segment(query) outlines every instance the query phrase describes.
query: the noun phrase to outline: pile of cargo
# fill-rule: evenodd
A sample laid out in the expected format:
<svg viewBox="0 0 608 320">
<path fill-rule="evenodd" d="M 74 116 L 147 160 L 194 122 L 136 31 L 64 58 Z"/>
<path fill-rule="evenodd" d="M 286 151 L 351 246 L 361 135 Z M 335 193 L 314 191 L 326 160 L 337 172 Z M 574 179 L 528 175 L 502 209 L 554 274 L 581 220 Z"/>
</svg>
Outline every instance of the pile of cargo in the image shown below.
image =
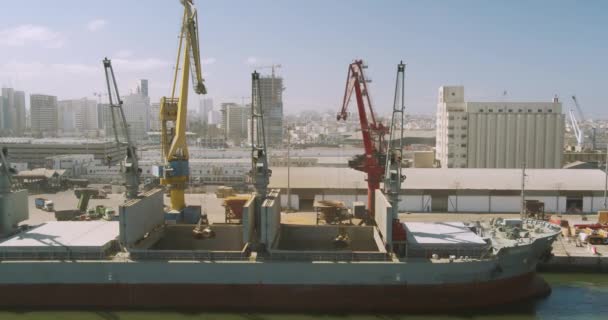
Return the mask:
<svg viewBox="0 0 608 320">
<path fill-rule="evenodd" d="M 314 202 L 313 206 L 317 214 L 317 223 L 322 220 L 327 224 L 352 224 L 352 220 L 354 216 L 347 207 L 342 201 L 324 200 L 319 200 Z"/>
<path fill-rule="evenodd" d="M 220 186 L 215 193 L 217 198 L 224 198 L 232 196 L 235 196 L 236 194 L 235 190 L 231 187 L 224 186 Z"/>
<path fill-rule="evenodd" d="M 583 223 L 570 225 L 568 221 L 557 217 L 552 217 L 550 221 L 552 223 L 560 225 L 562 229 L 562 235 L 565 237 L 573 237 L 582 243 L 586 243 L 595 245 L 608 244 L 608 211 L 598 211 L 598 218 L 596 223 Z"/>
<path fill-rule="evenodd" d="M 225 223 L 241 223 L 243 214 L 243 208 L 245 204 L 251 197 L 248 195 L 241 195 L 239 196 L 234 195 L 226 197 L 222 204 L 225 208 Z"/>
</svg>

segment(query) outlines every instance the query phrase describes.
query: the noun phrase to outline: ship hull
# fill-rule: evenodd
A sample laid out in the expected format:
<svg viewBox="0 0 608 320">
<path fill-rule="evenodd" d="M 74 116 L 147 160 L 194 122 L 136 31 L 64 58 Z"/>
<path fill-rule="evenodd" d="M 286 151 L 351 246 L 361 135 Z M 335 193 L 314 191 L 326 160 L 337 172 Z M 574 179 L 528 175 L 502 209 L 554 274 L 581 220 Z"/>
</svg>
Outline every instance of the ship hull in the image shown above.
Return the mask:
<svg viewBox="0 0 608 320">
<path fill-rule="evenodd" d="M 544 280 L 533 272 L 517 276 L 490 281 L 455 284 L 427 285 L 300 285 L 240 284 L 131 284 L 127 283 L 101 284 L 0 284 L 0 306 L 7 308 L 140 308 L 174 308 L 213 311 L 279 311 L 302 312 L 438 312 L 497 306 L 544 296 L 550 294 L 550 288 Z"/>
</svg>

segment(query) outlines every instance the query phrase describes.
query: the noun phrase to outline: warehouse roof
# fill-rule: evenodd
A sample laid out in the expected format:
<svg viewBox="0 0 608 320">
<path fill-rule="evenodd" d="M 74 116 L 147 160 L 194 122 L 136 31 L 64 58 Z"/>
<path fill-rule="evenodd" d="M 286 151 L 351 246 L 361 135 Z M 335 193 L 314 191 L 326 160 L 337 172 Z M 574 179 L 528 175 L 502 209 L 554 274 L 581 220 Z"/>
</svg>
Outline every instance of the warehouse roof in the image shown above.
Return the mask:
<svg viewBox="0 0 608 320">
<path fill-rule="evenodd" d="M 12 237 L 0 244 L 0 251 L 10 248 L 37 248 L 42 249 L 48 247 L 71 248 L 97 248 L 106 246 L 111 241 L 117 238 L 119 233 L 119 225 L 118 221 L 51 221 L 28 231 Z"/>
<path fill-rule="evenodd" d="M 36 168 L 36 169 L 20 171 L 16 176 L 16 178 L 20 178 L 27 179 L 27 178 L 34 179 L 42 179 L 44 178 L 49 179 L 53 177 L 60 177 L 64 175 L 66 171 L 65 169 L 52 169 L 40 168 Z"/>
<path fill-rule="evenodd" d="M 451 168 L 447 169 L 431 168 L 407 168 L 402 171 L 407 177 L 403 184 L 403 188 L 407 190 L 427 189 L 432 190 L 521 190 L 521 169 L 463 169 Z M 595 169 L 581 169 L 577 170 L 563 169 L 526 169 L 526 190 L 567 190 L 580 191 L 603 190 L 605 176 L 602 171 Z M 337 189 L 366 188 L 365 174 L 350 168 L 304 167 L 291 167 L 290 184 L 291 188 L 314 189 Z M 272 174 L 270 184 L 270 188 L 287 188 L 287 167 L 272 167 Z"/>
<path fill-rule="evenodd" d="M 432 245 L 436 244 L 447 245 L 459 245 L 468 244 L 485 245 L 486 243 L 483 239 L 473 232 L 461 222 L 439 222 L 435 223 L 419 222 L 407 222 L 402 224 L 405 226 L 406 230 L 408 244 L 417 245 Z"/>
</svg>

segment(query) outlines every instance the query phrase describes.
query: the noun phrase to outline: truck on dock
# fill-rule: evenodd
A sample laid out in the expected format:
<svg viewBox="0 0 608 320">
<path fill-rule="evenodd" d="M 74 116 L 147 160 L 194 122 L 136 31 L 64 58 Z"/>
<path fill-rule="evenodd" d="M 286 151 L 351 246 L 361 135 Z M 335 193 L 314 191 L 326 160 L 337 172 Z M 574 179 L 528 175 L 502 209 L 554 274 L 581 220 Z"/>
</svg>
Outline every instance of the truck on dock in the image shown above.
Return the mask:
<svg viewBox="0 0 608 320">
<path fill-rule="evenodd" d="M 54 204 L 52 200 L 49 200 L 45 198 L 36 198 L 34 202 L 35 202 L 35 207 L 42 210 L 50 212 L 54 211 Z"/>
</svg>

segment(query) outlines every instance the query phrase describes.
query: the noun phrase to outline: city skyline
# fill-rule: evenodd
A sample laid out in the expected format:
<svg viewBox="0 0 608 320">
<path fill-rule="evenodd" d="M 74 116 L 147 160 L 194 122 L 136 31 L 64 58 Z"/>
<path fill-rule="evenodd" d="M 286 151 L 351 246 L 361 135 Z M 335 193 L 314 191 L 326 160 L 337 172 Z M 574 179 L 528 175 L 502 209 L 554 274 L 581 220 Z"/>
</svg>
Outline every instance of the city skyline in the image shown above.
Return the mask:
<svg viewBox="0 0 608 320">
<path fill-rule="evenodd" d="M 241 2 L 229 6 L 224 1 L 196 1 L 199 10 L 201 49 L 209 97 L 218 102 L 240 101 L 249 91 L 249 75 L 257 66 L 281 63 L 283 68 L 279 72 L 285 83 L 284 102 L 286 115 L 309 109 L 320 111 L 338 109 L 343 93 L 347 66 L 354 58 L 364 58 L 369 64 L 368 75 L 372 79 L 371 92 L 378 113 L 385 114 L 391 108 L 395 65 L 402 59 L 408 64 L 406 72 L 406 95 L 409 114 L 431 114 L 435 112 L 437 89 L 443 85 L 463 85 L 468 88 L 467 99 L 479 101 L 550 101 L 555 93 L 559 95 L 566 110 L 571 107 L 570 95 L 576 94 L 589 117 L 607 118 L 608 114 L 603 109 L 600 82 L 608 67 L 603 59 L 608 49 L 599 39 L 605 38 L 608 23 L 601 15 L 608 5 L 599 1 L 586 1 L 584 5 L 563 1 L 489 3 L 478 1 L 459 3 L 438 1 L 426 2 L 409 2 L 386 1 L 381 4 L 364 1 L 328 3 L 317 1 L 303 3 Z M 92 97 L 94 92 L 105 92 L 101 60 L 106 56 L 113 59 L 123 93 L 134 92 L 137 79 L 149 79 L 151 102 L 168 93 L 175 51 L 181 7 L 177 1 L 153 1 L 145 7 L 134 1 L 91 2 L 84 6 L 78 1 L 65 0 L 58 2 L 32 1 L 30 7 L 8 2 L 0 15 L 3 23 L 0 29 L 0 84 L 31 93 L 55 95 L 61 99 Z M 191 97 L 192 107 L 199 102 Z"/>
</svg>

